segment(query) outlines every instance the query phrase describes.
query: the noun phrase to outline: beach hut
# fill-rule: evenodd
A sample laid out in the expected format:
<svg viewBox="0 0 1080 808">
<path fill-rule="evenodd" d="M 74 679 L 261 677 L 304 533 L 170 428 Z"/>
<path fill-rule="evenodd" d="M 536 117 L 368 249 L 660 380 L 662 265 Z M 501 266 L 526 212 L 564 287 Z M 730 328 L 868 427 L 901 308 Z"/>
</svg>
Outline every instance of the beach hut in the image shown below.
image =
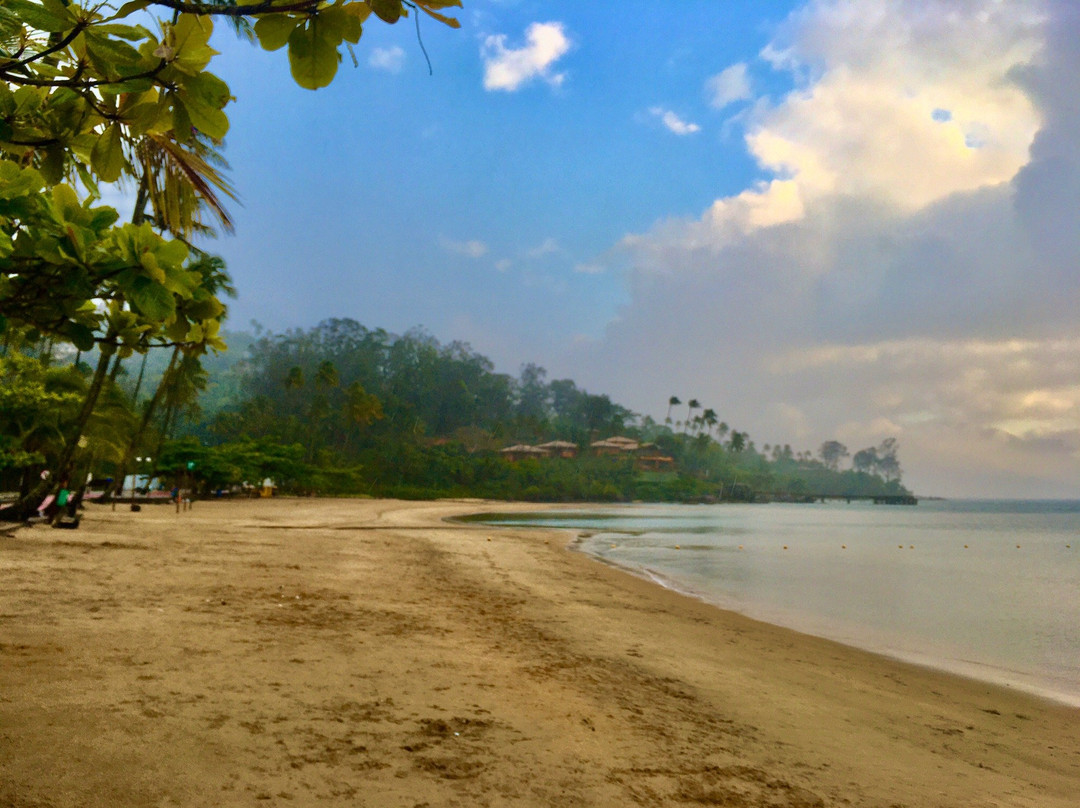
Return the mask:
<svg viewBox="0 0 1080 808">
<path fill-rule="evenodd" d="M 673 457 L 657 454 L 640 454 L 635 459 L 635 464 L 638 469 L 644 471 L 672 471 L 676 465 Z"/>
<path fill-rule="evenodd" d="M 591 443 L 590 446 L 597 455 L 617 455 L 637 451 L 639 447 L 639 443 L 635 440 L 630 438 L 619 436 L 615 436 Z"/>
<path fill-rule="evenodd" d="M 522 444 L 518 444 L 501 449 L 500 453 L 507 461 L 514 462 L 530 457 L 548 457 L 548 452 L 540 447 Z"/>
<path fill-rule="evenodd" d="M 556 440 L 541 444 L 536 447 L 545 451 L 552 456 L 563 458 L 575 458 L 579 450 L 577 444 L 570 442 Z"/>
<path fill-rule="evenodd" d="M 273 480 L 270 478 L 265 478 L 262 482 L 259 493 L 260 497 L 267 498 L 272 497 L 276 495 L 277 487 Z"/>
</svg>

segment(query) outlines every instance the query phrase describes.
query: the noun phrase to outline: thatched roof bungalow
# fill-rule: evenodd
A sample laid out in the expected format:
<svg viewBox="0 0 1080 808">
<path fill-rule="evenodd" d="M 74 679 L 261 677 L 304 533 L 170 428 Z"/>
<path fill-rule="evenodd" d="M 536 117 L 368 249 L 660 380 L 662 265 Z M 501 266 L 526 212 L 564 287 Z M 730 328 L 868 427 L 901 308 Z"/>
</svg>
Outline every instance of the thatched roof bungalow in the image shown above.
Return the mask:
<svg viewBox="0 0 1080 808">
<path fill-rule="evenodd" d="M 536 447 L 549 453 L 550 455 L 562 458 L 572 458 L 577 456 L 579 447 L 575 443 L 557 440 L 541 444 Z"/>
<path fill-rule="evenodd" d="M 639 447 L 639 443 L 633 439 L 619 436 L 615 436 L 591 443 L 590 446 L 597 455 L 615 455 L 637 451 Z"/>
<path fill-rule="evenodd" d="M 514 462 L 531 457 L 536 458 L 549 456 L 549 452 L 542 448 L 535 446 L 521 444 L 517 444 L 500 450 L 500 454 L 508 461 Z"/>
</svg>

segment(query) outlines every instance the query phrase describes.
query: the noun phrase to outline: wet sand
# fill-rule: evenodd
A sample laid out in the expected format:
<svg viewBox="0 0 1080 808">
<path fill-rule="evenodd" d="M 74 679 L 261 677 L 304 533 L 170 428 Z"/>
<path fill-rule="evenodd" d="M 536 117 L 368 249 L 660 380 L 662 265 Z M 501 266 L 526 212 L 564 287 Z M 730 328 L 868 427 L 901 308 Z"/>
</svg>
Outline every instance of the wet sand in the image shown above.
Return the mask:
<svg viewBox="0 0 1080 808">
<path fill-rule="evenodd" d="M 447 523 L 446 515 L 523 508 L 502 503 L 285 500 L 198 504 L 188 513 L 157 505 L 135 513 L 91 505 L 78 532 L 35 527 L 0 537 L 0 807 L 123 806 L 701 806 L 1074 806 L 1080 793 L 1080 711 L 1013 691 L 905 664 L 723 612 L 566 550 L 568 533 Z"/>
</svg>

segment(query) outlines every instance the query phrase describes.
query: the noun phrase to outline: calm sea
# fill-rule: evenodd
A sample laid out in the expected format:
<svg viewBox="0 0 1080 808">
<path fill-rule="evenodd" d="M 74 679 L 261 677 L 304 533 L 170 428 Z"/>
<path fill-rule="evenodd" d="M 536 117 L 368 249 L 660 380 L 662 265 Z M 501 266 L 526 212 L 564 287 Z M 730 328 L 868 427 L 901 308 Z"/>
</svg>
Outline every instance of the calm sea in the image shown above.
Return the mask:
<svg viewBox="0 0 1080 808">
<path fill-rule="evenodd" d="M 878 506 L 860 503 L 740 505 L 626 505 L 527 517 L 530 524 L 578 529 L 580 550 L 665 585 L 751 617 L 910 661 L 1022 689 L 1080 706 L 1080 501 L 951 501 L 923 501 L 917 506 Z"/>
</svg>

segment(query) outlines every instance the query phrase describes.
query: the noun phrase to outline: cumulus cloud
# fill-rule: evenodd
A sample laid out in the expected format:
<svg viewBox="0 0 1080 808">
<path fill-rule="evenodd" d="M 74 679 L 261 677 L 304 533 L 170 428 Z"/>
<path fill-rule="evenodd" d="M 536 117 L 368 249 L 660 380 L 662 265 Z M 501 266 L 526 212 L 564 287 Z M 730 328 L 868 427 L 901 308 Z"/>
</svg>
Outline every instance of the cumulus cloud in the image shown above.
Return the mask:
<svg viewBox="0 0 1080 808">
<path fill-rule="evenodd" d="M 701 127 L 695 123 L 685 121 L 672 111 L 659 107 L 652 107 L 649 111 L 654 116 L 660 119 L 666 128 L 675 134 L 682 136 L 699 132 Z"/>
<path fill-rule="evenodd" d="M 554 64 L 570 50 L 572 44 L 560 22 L 531 23 L 525 31 L 526 44 L 519 48 L 507 48 L 505 34 L 492 35 L 485 38 L 482 48 L 485 69 L 484 76 L 484 87 L 488 90 L 516 91 L 523 85 L 538 78 L 553 86 L 560 86 L 565 79 L 565 73 L 554 72 Z"/>
<path fill-rule="evenodd" d="M 440 241 L 440 245 L 444 251 L 454 254 L 472 258 L 480 258 L 487 254 L 488 250 L 488 246 L 483 242 L 478 240 L 458 241 L 442 238 Z"/>
<path fill-rule="evenodd" d="M 389 48 L 378 47 L 374 48 L 368 60 L 369 66 L 381 70 L 396 74 L 400 72 L 404 66 L 406 55 L 405 51 L 399 46 L 396 45 Z"/>
<path fill-rule="evenodd" d="M 735 102 L 751 98 L 752 93 L 746 63 L 738 63 L 730 66 L 706 81 L 706 91 L 708 95 L 710 105 L 717 109 L 722 109 Z"/>
<path fill-rule="evenodd" d="M 575 354 L 575 366 L 633 407 L 656 414 L 670 395 L 695 396 L 731 423 L 765 441 L 790 442 L 811 449 L 834 437 L 860 448 L 897 435 L 908 481 L 925 493 L 1062 496 L 1080 485 L 1080 295 L 1075 259 L 1080 252 L 1080 105 L 1073 87 L 1080 72 L 1080 9 L 1069 3 L 1001 3 L 994 0 L 814 0 L 789 18 L 762 56 L 796 78 L 796 89 L 751 117 L 745 141 L 765 176 L 741 193 L 719 198 L 695 219 L 670 219 L 622 240 L 632 298 L 600 342 Z"/>
</svg>

